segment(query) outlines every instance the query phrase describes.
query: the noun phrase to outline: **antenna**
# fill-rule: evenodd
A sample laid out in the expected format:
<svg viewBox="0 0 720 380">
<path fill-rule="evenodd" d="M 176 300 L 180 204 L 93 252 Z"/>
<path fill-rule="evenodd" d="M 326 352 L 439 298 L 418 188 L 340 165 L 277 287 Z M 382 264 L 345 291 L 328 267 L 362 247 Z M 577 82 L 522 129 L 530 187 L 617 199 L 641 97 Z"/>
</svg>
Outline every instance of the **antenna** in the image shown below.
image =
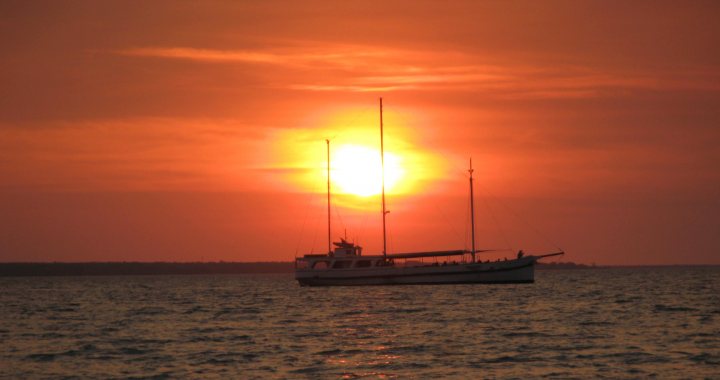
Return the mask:
<svg viewBox="0 0 720 380">
<path fill-rule="evenodd" d="M 470 165 L 468 170 L 470 174 L 469 180 L 470 190 L 470 195 L 471 217 L 471 232 L 472 250 L 471 252 L 473 264 L 476 260 L 475 256 L 476 254 L 475 239 L 474 205 L 473 179 L 472 157 L 471 156 L 469 161 Z"/>
<path fill-rule="evenodd" d="M 383 107 L 382 96 L 379 100 L 380 112 L 380 135 L 381 161 L 382 203 L 382 210 L 383 232 L 383 256 L 386 257 L 387 255 L 386 232 L 386 213 L 387 215 L 385 200 L 385 180 L 384 157 L 384 148 L 383 125 Z"/>
</svg>

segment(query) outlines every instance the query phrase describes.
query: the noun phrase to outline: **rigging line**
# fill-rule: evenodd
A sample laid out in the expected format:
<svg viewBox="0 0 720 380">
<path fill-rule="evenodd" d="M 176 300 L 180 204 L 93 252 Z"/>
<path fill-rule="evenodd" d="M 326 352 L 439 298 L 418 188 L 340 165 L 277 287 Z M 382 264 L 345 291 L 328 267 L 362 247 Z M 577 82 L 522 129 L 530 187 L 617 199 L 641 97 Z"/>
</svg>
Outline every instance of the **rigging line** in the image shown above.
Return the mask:
<svg viewBox="0 0 720 380">
<path fill-rule="evenodd" d="M 490 215 L 506 245 L 506 247 L 512 251 L 514 251 L 514 248 L 510 241 L 506 232 L 503 228 L 497 217 L 493 211 L 487 199 L 483 198 L 483 202 L 487 210 L 489 215 Z"/>
<path fill-rule="evenodd" d="M 312 197 L 308 195 L 305 203 L 305 207 L 303 221 L 298 235 L 295 252 L 295 256 L 297 256 L 300 247 L 307 223 L 307 220 L 309 216 L 309 206 L 311 202 L 312 198 Z"/>
<path fill-rule="evenodd" d="M 312 230 L 314 231 L 311 246 L 310 251 L 311 255 L 314 251 L 315 245 L 317 241 L 318 229 L 318 225 L 321 218 L 314 218 L 314 222 Z"/>
<path fill-rule="evenodd" d="M 556 244 L 544 234 L 536 227 L 527 220 L 521 217 L 521 215 L 507 204 L 494 195 L 487 193 L 492 197 L 502 206 L 507 210 L 518 220 L 524 223 L 528 227 L 540 238 L 546 243 L 561 250 L 560 246 Z"/>
<path fill-rule="evenodd" d="M 354 125 L 356 121 L 366 114 L 371 110 L 374 110 L 374 106 L 373 108 L 369 107 L 365 107 L 361 108 L 363 110 L 354 113 L 354 116 L 352 120 L 342 125 L 342 127 L 345 127 Z"/>
<path fill-rule="evenodd" d="M 440 215 L 443 219 L 446 225 L 449 226 L 454 236 L 460 239 L 467 239 L 467 230 L 463 232 L 459 232 L 457 229 L 457 223 L 452 223 L 452 218 L 449 217 L 446 211 L 446 208 L 440 206 L 440 202 L 428 202 L 434 205 L 435 209 Z M 468 242 L 465 240 L 464 244 Z"/>
<path fill-rule="evenodd" d="M 394 238 L 393 232 L 391 229 L 388 234 L 388 239 L 387 239 L 389 247 L 390 247 L 390 251 L 394 251 L 395 253 Z"/>
<path fill-rule="evenodd" d="M 318 217 L 318 214 L 315 214 L 313 229 L 314 232 L 310 252 L 311 254 L 314 253 L 315 243 L 316 245 L 317 241 L 319 230 L 318 226 L 321 220 L 325 221 L 325 217 Z M 320 182 L 316 182 L 314 186 L 315 193 L 321 193 L 319 190 L 320 186 Z M 321 173 L 320 177 L 324 176 L 327 168 L 321 168 Z"/>
<path fill-rule="evenodd" d="M 366 107 L 361 110 L 363 111 L 354 112 L 351 120 L 344 123 L 340 125 L 336 126 L 336 128 L 342 130 L 346 130 L 352 127 L 357 125 L 357 121 L 366 115 L 371 109 L 370 107 Z M 333 140 L 339 136 L 342 142 L 342 137 L 343 133 L 339 131 L 333 138 Z"/>
<path fill-rule="evenodd" d="M 304 212 L 304 216 L 298 236 L 295 252 L 296 256 L 299 251 L 303 238 L 305 234 L 305 230 L 307 226 L 308 219 L 310 218 L 310 212 L 311 208 L 310 206 L 313 200 L 312 194 L 317 193 L 319 186 L 317 183 L 315 183 L 311 192 L 307 194 L 305 203 Z"/>
<path fill-rule="evenodd" d="M 318 231 L 318 225 L 320 221 L 322 218 L 317 217 L 317 214 L 314 220 L 313 230 L 314 232 L 310 251 L 311 255 L 314 251 L 315 245 L 317 241 Z"/>
<path fill-rule="evenodd" d="M 339 207 L 335 205 L 333 205 L 333 208 L 335 212 L 336 216 L 339 220 L 340 224 L 344 230 L 347 230 L 347 227 L 339 211 Z"/>
<path fill-rule="evenodd" d="M 338 128 L 342 130 L 357 125 L 357 121 L 360 120 L 374 108 L 367 107 L 363 107 L 360 112 L 354 112 L 350 120 L 340 125 Z M 339 210 L 340 207 L 334 204 L 333 207 L 335 211 L 336 216 L 340 221 L 341 226 L 342 224 L 343 229 L 347 229 L 347 226 L 344 222 Z M 336 140 L 340 136 L 341 141 L 343 133 L 339 132 L 334 135 L 332 140 Z"/>
<path fill-rule="evenodd" d="M 446 151 L 442 149 L 438 149 L 435 154 L 439 155 L 444 159 L 447 164 L 452 168 L 448 171 L 464 178 L 467 178 L 467 168 L 459 166 L 459 162 L 463 162 L 455 155 L 449 155 Z M 471 154 L 474 158 L 477 155 Z"/>
<path fill-rule="evenodd" d="M 441 149 L 438 153 L 446 162 L 450 164 L 451 168 L 450 172 L 454 173 L 456 175 L 464 177 L 462 178 L 467 178 L 467 168 L 463 168 L 458 165 L 457 162 L 458 161 L 457 157 L 451 157 L 447 154 L 445 154 Z"/>
<path fill-rule="evenodd" d="M 357 244 L 359 245 L 360 237 L 361 236 L 365 236 L 365 232 L 367 231 L 367 222 L 370 215 L 370 214 L 371 213 L 363 212 L 359 232 Z M 375 202 L 373 202 L 369 199 L 367 199 L 364 205 L 368 207 L 363 207 L 363 209 L 369 209 L 369 206 L 373 204 Z"/>
</svg>

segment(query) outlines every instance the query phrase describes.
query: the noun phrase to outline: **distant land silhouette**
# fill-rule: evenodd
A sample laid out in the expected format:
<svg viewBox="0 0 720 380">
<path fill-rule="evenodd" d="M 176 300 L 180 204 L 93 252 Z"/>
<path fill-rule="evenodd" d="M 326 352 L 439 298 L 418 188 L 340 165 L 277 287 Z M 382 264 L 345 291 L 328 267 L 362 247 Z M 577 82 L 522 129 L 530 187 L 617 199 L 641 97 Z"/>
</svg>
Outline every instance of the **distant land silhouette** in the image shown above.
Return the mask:
<svg viewBox="0 0 720 380">
<path fill-rule="evenodd" d="M 70 263 L 52 262 L 50 263 L 0 263 L 0 277 L 25 276 L 102 276 L 125 275 L 200 275 L 205 274 L 292 273 L 294 269 L 294 262 L 92 262 Z M 570 262 L 564 263 L 537 263 L 537 269 L 587 269 L 596 267 L 582 264 L 577 264 Z"/>
</svg>

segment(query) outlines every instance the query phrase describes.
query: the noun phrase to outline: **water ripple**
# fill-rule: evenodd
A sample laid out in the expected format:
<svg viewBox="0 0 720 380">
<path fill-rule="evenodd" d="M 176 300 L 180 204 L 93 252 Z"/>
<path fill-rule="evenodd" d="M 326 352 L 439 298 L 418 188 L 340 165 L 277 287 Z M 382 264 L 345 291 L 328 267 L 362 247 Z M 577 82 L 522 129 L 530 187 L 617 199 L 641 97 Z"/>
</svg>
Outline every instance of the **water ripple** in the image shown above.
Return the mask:
<svg viewBox="0 0 720 380">
<path fill-rule="evenodd" d="M 367 377 L 432 378 L 630 378 L 661 377 L 716 378 L 720 372 L 720 268 L 694 268 L 601 269 L 582 271 L 539 271 L 534 285 L 494 285 L 408 286 L 361 288 L 300 288 L 288 275 L 236 276 L 183 276 L 24 278 L 0 278 L 0 363 L 0 378 L 195 378 L 218 377 L 243 378 L 363 378 Z"/>
</svg>

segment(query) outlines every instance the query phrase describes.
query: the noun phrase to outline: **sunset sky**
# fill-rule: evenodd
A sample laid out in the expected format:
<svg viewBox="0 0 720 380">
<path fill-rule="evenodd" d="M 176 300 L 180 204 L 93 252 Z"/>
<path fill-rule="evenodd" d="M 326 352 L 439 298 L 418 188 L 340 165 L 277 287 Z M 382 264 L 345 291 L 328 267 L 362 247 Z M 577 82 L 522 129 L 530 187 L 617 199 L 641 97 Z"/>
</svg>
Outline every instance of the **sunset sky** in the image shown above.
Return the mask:
<svg viewBox="0 0 720 380">
<path fill-rule="evenodd" d="M 367 165 L 379 160 L 379 97 L 384 99 L 386 160 L 388 165 L 389 252 L 469 248 L 467 159 L 474 158 L 478 246 L 538 252 L 565 249 L 563 261 L 617 265 L 656 264 L 720 264 L 720 3 L 711 1 L 412 1 L 0 1 L 0 261 L 290 261 L 294 256 L 325 251 L 325 139 L 331 140 L 334 197 L 333 235 L 353 238 L 369 253 L 381 251 L 380 202 L 372 187 L 354 191 L 378 177 Z"/>
</svg>

